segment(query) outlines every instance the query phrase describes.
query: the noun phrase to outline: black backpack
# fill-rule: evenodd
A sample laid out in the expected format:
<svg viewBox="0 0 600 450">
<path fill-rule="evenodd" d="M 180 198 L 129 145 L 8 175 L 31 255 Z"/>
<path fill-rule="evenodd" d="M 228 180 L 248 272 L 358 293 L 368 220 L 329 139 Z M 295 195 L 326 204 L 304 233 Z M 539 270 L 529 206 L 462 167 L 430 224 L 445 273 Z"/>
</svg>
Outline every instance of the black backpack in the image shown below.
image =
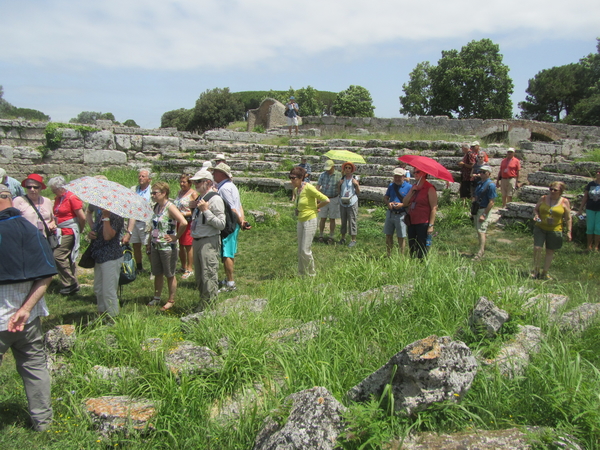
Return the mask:
<svg viewBox="0 0 600 450">
<path fill-rule="evenodd" d="M 225 209 L 225 213 L 226 221 L 225 227 L 220 233 L 222 240 L 228 236 L 234 232 L 238 223 L 238 218 L 237 214 L 233 211 L 231 207 L 227 201 L 221 197 L 223 201 Z M 205 195 L 203 199 L 207 202 L 214 196 L 219 194 L 213 191 Z"/>
</svg>

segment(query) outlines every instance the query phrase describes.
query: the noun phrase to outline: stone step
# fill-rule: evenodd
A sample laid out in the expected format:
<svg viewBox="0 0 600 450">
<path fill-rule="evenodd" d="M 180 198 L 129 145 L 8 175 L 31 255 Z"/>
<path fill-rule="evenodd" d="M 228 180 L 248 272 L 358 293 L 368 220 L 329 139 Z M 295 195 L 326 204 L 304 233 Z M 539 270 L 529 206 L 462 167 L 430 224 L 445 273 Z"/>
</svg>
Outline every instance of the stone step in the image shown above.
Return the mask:
<svg viewBox="0 0 600 450">
<path fill-rule="evenodd" d="M 557 173 L 541 171 L 537 171 L 529 174 L 527 178 L 532 185 L 539 186 L 549 186 L 550 183 L 559 181 L 565 183 L 568 190 L 580 190 L 589 183 L 592 179 L 588 177 L 582 177 L 582 176 Z"/>
</svg>

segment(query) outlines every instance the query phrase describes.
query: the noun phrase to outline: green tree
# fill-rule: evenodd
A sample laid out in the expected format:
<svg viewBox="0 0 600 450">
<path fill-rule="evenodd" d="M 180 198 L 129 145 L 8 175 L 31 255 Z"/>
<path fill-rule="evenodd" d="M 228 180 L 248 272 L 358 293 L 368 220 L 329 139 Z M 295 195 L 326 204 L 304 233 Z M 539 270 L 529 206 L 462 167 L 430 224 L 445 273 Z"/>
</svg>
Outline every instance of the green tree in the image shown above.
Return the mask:
<svg viewBox="0 0 600 450">
<path fill-rule="evenodd" d="M 318 93 L 316 90 L 309 85 L 305 88 L 302 88 L 297 91 L 297 102 L 300 108 L 300 116 L 321 116 L 323 113 L 324 107 L 323 103 L 319 100 Z"/>
<path fill-rule="evenodd" d="M 487 38 L 477 41 L 472 41 L 461 48 L 460 52 L 456 50 L 442 51 L 442 57 L 436 66 L 431 66 L 427 63 L 421 63 L 413 71 L 408 84 L 403 85 L 405 96 L 399 97 L 402 105 L 401 111 L 409 115 L 424 113 L 463 118 L 510 118 L 512 114 L 512 103 L 510 96 L 513 91 L 513 83 L 508 74 L 509 68 L 502 62 L 503 58 L 499 51 L 499 47 Z"/>
<path fill-rule="evenodd" d="M 588 78 L 584 72 L 588 71 L 580 64 L 569 64 L 539 71 L 529 82 L 526 91 L 527 95 L 525 101 L 519 103 L 519 107 L 522 111 L 520 116 L 526 119 L 553 122 L 559 122 L 561 118 L 571 113 L 576 104 L 585 97 L 587 89 L 585 85 Z"/>
<path fill-rule="evenodd" d="M 140 126 L 134 121 L 136 120 L 131 119 L 127 119 L 127 120 L 123 122 L 123 126 L 129 127 L 140 128 Z"/>
<path fill-rule="evenodd" d="M 176 128 L 180 131 L 186 131 L 193 115 L 193 109 L 180 108 L 180 109 L 169 111 L 164 113 L 161 118 L 161 128 Z"/>
<path fill-rule="evenodd" d="M 191 119 L 188 124 L 187 131 L 194 131 L 203 132 L 210 129 L 225 127 L 231 122 L 238 120 L 243 120 L 245 111 L 242 102 L 231 93 L 228 88 L 214 88 L 214 89 L 203 92 L 196 102 Z"/>
<path fill-rule="evenodd" d="M 111 120 L 114 122 L 116 122 L 115 116 L 110 112 L 106 113 L 90 111 L 84 111 L 80 113 L 74 118 L 71 118 L 69 122 L 70 123 L 92 124 L 93 126 L 96 122 L 96 120 Z"/>
<path fill-rule="evenodd" d="M 334 114 L 338 116 L 359 117 L 374 117 L 374 107 L 372 104 L 372 99 L 368 90 L 360 86 L 351 85 L 349 88 L 339 93 L 334 102 L 332 108 Z"/>
<path fill-rule="evenodd" d="M 401 105 L 400 112 L 409 116 L 430 115 L 431 83 L 429 72 L 431 68 L 430 62 L 426 61 L 417 64 L 417 65 L 410 74 L 410 81 L 402 86 L 405 96 L 400 96 L 400 101 Z"/>
</svg>

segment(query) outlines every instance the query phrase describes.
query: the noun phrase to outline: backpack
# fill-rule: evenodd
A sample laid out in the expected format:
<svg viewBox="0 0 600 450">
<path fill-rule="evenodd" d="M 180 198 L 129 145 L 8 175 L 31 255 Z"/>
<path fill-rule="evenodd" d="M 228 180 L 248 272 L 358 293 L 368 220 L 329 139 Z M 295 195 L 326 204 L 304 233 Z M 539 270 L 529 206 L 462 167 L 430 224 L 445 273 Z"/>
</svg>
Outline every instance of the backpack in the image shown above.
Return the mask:
<svg viewBox="0 0 600 450">
<path fill-rule="evenodd" d="M 131 247 L 127 245 L 122 246 L 123 252 L 123 261 L 120 272 L 119 282 L 119 286 L 125 285 L 135 281 L 137 275 L 136 272 L 136 265 Z"/>
<path fill-rule="evenodd" d="M 236 227 L 238 223 L 238 218 L 237 214 L 233 211 L 231 207 L 227 201 L 221 197 L 223 201 L 225 209 L 225 213 L 226 221 L 225 227 L 220 233 L 222 239 L 224 239 L 235 231 Z M 207 202 L 216 195 L 220 195 L 218 193 L 213 191 L 205 195 L 203 199 Z"/>
</svg>

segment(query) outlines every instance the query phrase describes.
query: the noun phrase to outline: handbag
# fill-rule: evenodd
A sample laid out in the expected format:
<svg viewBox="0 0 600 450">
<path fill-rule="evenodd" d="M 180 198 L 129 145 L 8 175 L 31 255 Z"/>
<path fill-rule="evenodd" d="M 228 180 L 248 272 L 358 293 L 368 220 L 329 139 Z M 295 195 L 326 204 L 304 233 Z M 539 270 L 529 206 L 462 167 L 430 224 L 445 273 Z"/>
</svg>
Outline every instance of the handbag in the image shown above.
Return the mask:
<svg viewBox="0 0 600 450">
<path fill-rule="evenodd" d="M 95 261 L 93 257 L 92 256 L 92 250 L 93 242 L 86 248 L 85 252 L 82 255 L 78 264 L 79 267 L 86 268 L 93 268 L 95 265 Z"/>
<path fill-rule="evenodd" d="M 48 242 L 50 247 L 52 250 L 56 249 L 60 245 L 58 237 L 53 233 L 51 233 L 45 221 L 41 215 L 39 211 L 35 206 L 26 194 L 25 197 L 32 207 L 37 214 L 40 220 L 44 226 L 46 234 L 46 238 Z"/>
<path fill-rule="evenodd" d="M 470 212 L 472 216 L 478 215 L 477 214 L 479 209 L 479 205 L 480 205 L 478 201 L 473 201 L 471 205 L 471 209 Z"/>
</svg>

